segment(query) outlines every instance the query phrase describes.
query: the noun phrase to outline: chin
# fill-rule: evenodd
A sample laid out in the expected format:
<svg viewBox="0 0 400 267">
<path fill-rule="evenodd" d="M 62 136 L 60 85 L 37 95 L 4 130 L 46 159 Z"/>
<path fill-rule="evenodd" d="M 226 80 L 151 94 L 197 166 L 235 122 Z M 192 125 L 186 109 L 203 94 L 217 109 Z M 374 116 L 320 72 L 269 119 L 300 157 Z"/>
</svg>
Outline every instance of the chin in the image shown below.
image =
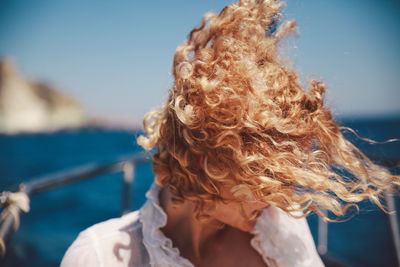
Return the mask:
<svg viewBox="0 0 400 267">
<path fill-rule="evenodd" d="M 254 228 L 256 223 L 255 219 L 254 221 L 249 221 L 245 222 L 239 227 L 237 228 L 240 230 L 244 232 L 248 232 L 249 234 Z"/>
</svg>

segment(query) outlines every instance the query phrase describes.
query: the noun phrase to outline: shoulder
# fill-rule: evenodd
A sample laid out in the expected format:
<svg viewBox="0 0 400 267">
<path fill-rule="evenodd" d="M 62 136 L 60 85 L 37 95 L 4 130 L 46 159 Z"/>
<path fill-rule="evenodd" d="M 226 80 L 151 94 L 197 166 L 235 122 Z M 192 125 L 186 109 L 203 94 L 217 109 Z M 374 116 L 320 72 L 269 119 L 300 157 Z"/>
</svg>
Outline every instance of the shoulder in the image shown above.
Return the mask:
<svg viewBox="0 0 400 267">
<path fill-rule="evenodd" d="M 142 240 L 141 223 L 139 219 L 139 211 L 135 211 L 118 218 L 111 219 L 94 225 L 81 232 L 65 253 L 61 263 L 61 267 L 98 266 L 117 266 L 119 264 L 127 266 L 127 263 L 144 260 L 146 253 L 145 249 L 142 244 Z"/>
</svg>

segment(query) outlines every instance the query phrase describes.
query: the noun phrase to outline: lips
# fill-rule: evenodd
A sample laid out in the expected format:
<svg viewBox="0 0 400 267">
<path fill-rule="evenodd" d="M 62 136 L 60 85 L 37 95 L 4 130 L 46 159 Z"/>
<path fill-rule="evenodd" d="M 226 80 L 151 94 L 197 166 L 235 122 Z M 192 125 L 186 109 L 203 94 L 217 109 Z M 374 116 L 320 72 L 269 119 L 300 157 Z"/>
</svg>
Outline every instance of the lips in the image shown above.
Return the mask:
<svg viewBox="0 0 400 267">
<path fill-rule="evenodd" d="M 260 209 L 258 212 L 257 210 L 256 218 L 260 217 L 262 213 L 262 212 Z"/>
</svg>

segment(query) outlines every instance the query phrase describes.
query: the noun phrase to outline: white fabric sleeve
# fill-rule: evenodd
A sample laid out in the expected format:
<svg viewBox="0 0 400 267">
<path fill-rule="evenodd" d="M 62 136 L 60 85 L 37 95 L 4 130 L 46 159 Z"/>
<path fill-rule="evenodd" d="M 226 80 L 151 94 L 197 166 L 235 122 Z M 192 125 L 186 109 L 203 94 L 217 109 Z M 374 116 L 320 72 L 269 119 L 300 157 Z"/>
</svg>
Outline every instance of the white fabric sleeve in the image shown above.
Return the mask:
<svg viewBox="0 0 400 267">
<path fill-rule="evenodd" d="M 100 261 L 98 244 L 96 244 L 96 240 L 93 237 L 92 229 L 88 229 L 81 232 L 76 239 L 71 245 L 66 252 L 61 262 L 60 267 L 87 267 L 96 266 L 103 267 L 102 261 Z"/>
</svg>

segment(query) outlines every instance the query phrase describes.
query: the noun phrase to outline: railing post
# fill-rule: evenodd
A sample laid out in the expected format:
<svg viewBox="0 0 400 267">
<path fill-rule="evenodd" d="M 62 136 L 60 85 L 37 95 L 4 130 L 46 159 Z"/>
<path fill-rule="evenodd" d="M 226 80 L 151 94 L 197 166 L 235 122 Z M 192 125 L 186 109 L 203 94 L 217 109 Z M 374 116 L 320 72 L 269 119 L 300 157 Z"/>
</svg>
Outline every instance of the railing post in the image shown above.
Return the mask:
<svg viewBox="0 0 400 267">
<path fill-rule="evenodd" d="M 328 223 L 320 217 L 318 217 L 318 244 L 317 249 L 320 255 L 324 255 L 327 253 L 328 249 Z M 326 212 L 325 210 L 321 210 L 324 215 L 326 216 Z"/>
<path fill-rule="evenodd" d="M 388 208 L 390 213 L 388 215 L 392 234 L 392 238 L 394 243 L 395 251 L 396 251 L 397 265 L 400 266 L 400 244 L 399 227 L 397 219 L 396 212 L 395 202 L 394 202 L 392 189 L 390 188 L 384 192 Z"/>
<path fill-rule="evenodd" d="M 123 176 L 122 182 L 121 207 L 121 214 L 123 215 L 131 211 L 132 191 L 132 186 L 134 179 L 134 172 L 135 167 L 134 163 L 130 161 L 127 161 L 122 164 L 122 168 Z"/>
</svg>

